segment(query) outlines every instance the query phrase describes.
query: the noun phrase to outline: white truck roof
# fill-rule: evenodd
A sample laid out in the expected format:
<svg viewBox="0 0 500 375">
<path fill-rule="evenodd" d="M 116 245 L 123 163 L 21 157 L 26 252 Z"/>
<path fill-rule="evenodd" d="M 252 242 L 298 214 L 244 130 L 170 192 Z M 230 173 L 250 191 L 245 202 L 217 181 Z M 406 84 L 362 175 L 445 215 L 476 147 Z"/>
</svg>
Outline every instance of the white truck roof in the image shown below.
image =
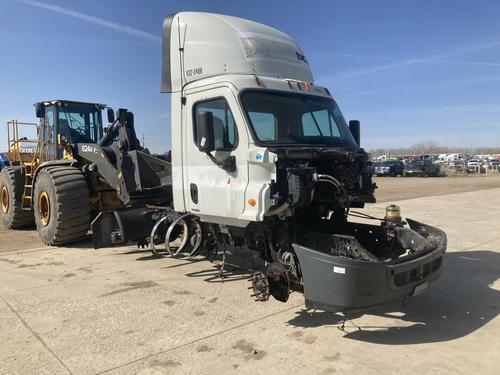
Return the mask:
<svg viewBox="0 0 500 375">
<path fill-rule="evenodd" d="M 230 74 L 256 75 L 266 77 L 283 78 L 313 83 L 313 76 L 307 60 L 302 50 L 292 38 L 283 32 L 257 22 L 230 16 L 209 13 L 193 12 L 180 12 L 166 17 L 163 24 L 162 73 L 161 92 L 179 92 L 187 83 L 208 77 Z"/>
</svg>

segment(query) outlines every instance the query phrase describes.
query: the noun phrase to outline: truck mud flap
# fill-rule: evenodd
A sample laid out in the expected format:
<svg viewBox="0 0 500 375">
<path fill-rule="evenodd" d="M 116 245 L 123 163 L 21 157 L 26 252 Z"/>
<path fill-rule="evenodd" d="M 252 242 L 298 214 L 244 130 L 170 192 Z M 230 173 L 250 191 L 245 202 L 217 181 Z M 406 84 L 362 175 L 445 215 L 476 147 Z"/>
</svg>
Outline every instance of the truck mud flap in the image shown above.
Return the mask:
<svg viewBox="0 0 500 375">
<path fill-rule="evenodd" d="M 390 264 L 380 261 L 371 261 L 351 259 L 346 257 L 333 255 L 294 243 L 293 247 L 300 263 L 304 286 L 305 304 L 307 308 L 338 312 L 358 311 L 416 294 L 426 289 L 428 284 L 438 278 L 441 272 L 443 255 L 445 251 L 445 247 L 436 248 L 424 255 L 394 264 Z"/>
</svg>

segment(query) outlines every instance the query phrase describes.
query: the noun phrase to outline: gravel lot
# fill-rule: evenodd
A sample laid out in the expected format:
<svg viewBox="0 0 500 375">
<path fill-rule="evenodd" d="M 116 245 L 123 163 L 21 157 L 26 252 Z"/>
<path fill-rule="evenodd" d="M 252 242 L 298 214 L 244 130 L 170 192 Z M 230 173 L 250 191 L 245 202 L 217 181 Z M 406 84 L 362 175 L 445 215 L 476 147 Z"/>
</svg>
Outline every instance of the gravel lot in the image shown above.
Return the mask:
<svg viewBox="0 0 500 375">
<path fill-rule="evenodd" d="M 256 303 L 249 296 L 246 266 L 249 262 L 246 253 L 240 250 L 230 257 L 230 266 L 224 282 L 217 278 L 217 266 L 206 261 L 190 262 L 180 259 L 155 259 L 147 252 L 128 247 L 94 251 L 88 241 L 69 248 L 50 248 L 41 245 L 34 231 L 11 232 L 0 229 L 0 374 L 273 374 L 394 373 L 497 374 L 500 348 L 500 233 L 500 176 L 485 177 L 415 178 L 377 178 L 379 203 L 367 207 L 367 212 L 380 216 L 388 201 L 400 204 L 404 215 L 443 228 L 448 233 L 449 245 L 442 277 L 423 294 L 415 298 L 406 306 L 396 303 L 378 308 L 349 322 L 344 333 L 337 328 L 342 316 L 330 313 L 305 311 L 301 294 L 293 294 L 287 304 L 276 302 Z"/>
<path fill-rule="evenodd" d="M 496 172 L 492 172 L 487 175 L 477 175 L 422 178 L 423 177 L 376 177 L 374 180 L 378 187 L 376 194 L 377 202 L 388 202 L 394 200 L 399 200 L 442 195 L 465 192 L 470 192 L 495 188 L 500 188 L 500 173 Z"/>
</svg>

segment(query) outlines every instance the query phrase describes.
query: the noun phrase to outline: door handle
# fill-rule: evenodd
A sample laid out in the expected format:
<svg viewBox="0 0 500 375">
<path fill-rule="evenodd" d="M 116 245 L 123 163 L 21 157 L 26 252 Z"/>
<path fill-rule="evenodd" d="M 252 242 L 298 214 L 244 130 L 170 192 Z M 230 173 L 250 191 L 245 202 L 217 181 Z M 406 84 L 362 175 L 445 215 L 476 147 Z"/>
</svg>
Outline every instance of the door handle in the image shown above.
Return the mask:
<svg viewBox="0 0 500 375">
<path fill-rule="evenodd" d="M 198 204 L 198 188 L 196 184 L 192 183 L 190 185 L 190 193 L 191 199 L 194 204 Z"/>
</svg>

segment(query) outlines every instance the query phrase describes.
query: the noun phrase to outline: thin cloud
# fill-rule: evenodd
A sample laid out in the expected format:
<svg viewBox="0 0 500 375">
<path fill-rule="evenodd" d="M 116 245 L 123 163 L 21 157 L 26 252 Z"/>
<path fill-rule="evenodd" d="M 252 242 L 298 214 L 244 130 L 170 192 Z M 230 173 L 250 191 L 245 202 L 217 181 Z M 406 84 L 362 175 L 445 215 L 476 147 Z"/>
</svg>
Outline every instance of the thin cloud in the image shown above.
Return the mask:
<svg viewBox="0 0 500 375">
<path fill-rule="evenodd" d="M 332 58 L 350 58 L 368 60 L 376 60 L 388 62 L 400 62 L 404 59 L 375 55 L 371 55 L 352 53 L 324 53 L 320 52 L 322 53 L 317 53 L 307 54 L 309 60 L 313 61 L 326 62 L 330 63 Z"/>
<path fill-rule="evenodd" d="M 337 90 L 350 93 L 350 96 L 367 96 L 393 92 L 415 90 L 427 90 L 444 89 L 465 86 L 471 86 L 479 84 L 492 83 L 500 81 L 500 76 L 497 75 L 493 76 L 489 75 L 484 77 L 460 79 L 461 80 L 451 80 L 439 82 L 410 84 L 385 87 L 381 89 L 367 90 L 361 90 L 350 87 L 345 87 Z"/>
<path fill-rule="evenodd" d="M 323 62 L 324 61 L 330 63 L 332 58 L 349 58 L 369 60 L 374 60 L 385 61 L 386 63 L 406 64 L 411 61 L 407 59 L 387 57 L 376 55 L 370 55 L 347 53 L 334 53 L 332 54 L 317 54 L 309 55 L 309 60 L 319 61 Z M 492 67 L 500 66 L 500 62 L 477 61 L 467 60 L 437 59 L 429 62 L 440 64 L 439 63 L 447 64 L 468 65 L 493 66 Z"/>
<path fill-rule="evenodd" d="M 159 43 L 161 42 L 161 38 L 158 36 L 129 26 L 123 25 L 97 17 L 67 8 L 35 0 L 15 0 L 19 3 L 46 10 L 71 17 L 110 29 L 133 36 Z"/>
<path fill-rule="evenodd" d="M 334 53 L 314 52 L 312 53 L 307 53 L 308 60 L 316 62 L 325 63 L 331 63 L 332 58 L 350 58 L 366 60 L 377 60 L 387 62 L 397 62 L 402 60 L 400 59 L 387 57 L 383 56 L 369 55 L 353 53 Z"/>
<path fill-rule="evenodd" d="M 485 66 L 496 67 L 500 67 L 500 62 L 493 62 L 479 61 L 459 60 L 439 60 L 435 62 L 438 63 L 452 64 L 467 65 L 472 65 Z"/>
<path fill-rule="evenodd" d="M 338 79 L 358 77 L 372 73 L 389 70 L 397 68 L 420 64 L 439 62 L 445 62 L 448 57 L 459 54 L 472 52 L 474 51 L 496 47 L 500 46 L 500 41 L 496 40 L 475 45 L 471 45 L 448 50 L 448 51 L 423 57 L 403 60 L 393 62 L 374 66 L 362 69 L 349 71 L 325 78 L 328 80 L 333 79 L 338 80 Z M 474 62 L 477 66 L 480 62 Z"/>
</svg>

